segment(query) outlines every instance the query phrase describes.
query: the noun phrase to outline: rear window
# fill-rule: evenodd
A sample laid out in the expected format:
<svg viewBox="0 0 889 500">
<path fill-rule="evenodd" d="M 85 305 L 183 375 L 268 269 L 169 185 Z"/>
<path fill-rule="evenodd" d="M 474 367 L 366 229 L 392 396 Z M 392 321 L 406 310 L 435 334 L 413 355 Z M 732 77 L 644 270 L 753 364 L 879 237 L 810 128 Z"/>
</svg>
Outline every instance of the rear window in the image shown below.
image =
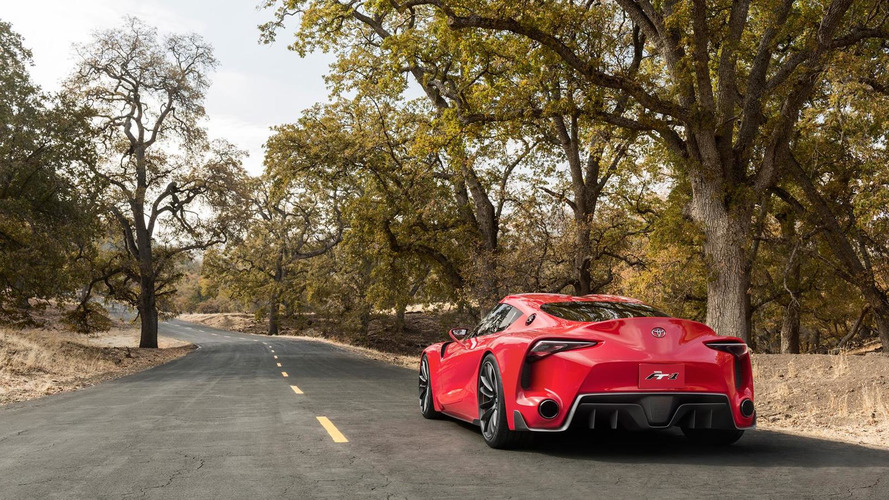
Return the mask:
<svg viewBox="0 0 889 500">
<path fill-rule="evenodd" d="M 668 315 L 650 306 L 644 304 L 620 302 L 585 302 L 558 302 L 543 304 L 540 308 L 545 312 L 556 317 L 572 321 L 583 322 L 598 322 L 624 318 L 645 317 L 668 317 Z"/>
</svg>

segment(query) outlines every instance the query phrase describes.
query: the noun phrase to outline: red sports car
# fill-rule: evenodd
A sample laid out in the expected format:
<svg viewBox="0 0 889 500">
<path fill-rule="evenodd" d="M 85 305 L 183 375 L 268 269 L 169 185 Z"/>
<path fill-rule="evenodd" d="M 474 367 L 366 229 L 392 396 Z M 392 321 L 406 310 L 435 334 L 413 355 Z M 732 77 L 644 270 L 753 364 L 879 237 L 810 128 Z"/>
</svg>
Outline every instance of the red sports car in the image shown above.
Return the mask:
<svg viewBox="0 0 889 500">
<path fill-rule="evenodd" d="M 510 447 L 528 432 L 560 432 L 572 427 L 594 429 L 662 429 L 677 426 L 693 441 L 725 445 L 737 441 L 746 429 L 755 427 L 751 362 L 746 344 L 739 338 L 718 336 L 706 325 L 693 321 L 673 318 L 635 299 L 605 295 L 571 296 L 555 294 L 524 294 L 505 297 L 474 329 L 452 329 L 449 333 L 452 340 L 426 347 L 419 365 L 419 398 L 422 415 L 431 419 L 443 414 L 479 425 L 487 445 L 496 448 Z"/>
</svg>

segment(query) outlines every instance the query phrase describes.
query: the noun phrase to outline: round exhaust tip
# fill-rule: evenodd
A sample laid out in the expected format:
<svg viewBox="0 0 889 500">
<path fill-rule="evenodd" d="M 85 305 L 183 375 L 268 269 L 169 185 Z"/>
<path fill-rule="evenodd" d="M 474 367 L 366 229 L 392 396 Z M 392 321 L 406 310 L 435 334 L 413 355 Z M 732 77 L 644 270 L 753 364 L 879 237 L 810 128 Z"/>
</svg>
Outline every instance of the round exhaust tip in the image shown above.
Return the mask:
<svg viewBox="0 0 889 500">
<path fill-rule="evenodd" d="M 558 414 L 560 409 L 558 403 L 551 399 L 547 399 L 540 402 L 538 407 L 538 411 L 541 417 L 547 419 L 551 419 L 555 418 Z"/>
<path fill-rule="evenodd" d="M 755 408 L 753 403 L 750 399 L 746 399 L 741 402 L 740 409 L 741 413 L 745 418 L 749 418 L 754 414 Z"/>
</svg>

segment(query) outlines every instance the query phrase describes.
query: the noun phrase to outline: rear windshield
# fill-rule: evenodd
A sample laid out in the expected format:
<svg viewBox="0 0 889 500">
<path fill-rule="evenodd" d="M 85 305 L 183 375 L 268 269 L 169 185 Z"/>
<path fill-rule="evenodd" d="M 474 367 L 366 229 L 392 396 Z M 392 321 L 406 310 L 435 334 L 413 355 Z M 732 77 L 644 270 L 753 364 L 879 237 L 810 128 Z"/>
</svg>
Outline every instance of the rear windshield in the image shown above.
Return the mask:
<svg viewBox="0 0 889 500">
<path fill-rule="evenodd" d="M 558 302 L 543 304 L 540 309 L 553 316 L 568 320 L 580 322 L 598 322 L 624 318 L 645 317 L 668 317 L 668 315 L 650 306 L 644 304 L 620 302 Z"/>
</svg>

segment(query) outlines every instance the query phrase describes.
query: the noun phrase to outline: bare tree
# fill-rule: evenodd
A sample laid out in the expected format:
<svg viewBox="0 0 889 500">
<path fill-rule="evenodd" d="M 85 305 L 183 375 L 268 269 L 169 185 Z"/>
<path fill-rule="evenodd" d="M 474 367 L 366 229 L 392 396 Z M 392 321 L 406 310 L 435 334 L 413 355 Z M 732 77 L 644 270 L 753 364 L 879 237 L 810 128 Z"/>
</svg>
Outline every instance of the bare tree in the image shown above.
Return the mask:
<svg viewBox="0 0 889 500">
<path fill-rule="evenodd" d="M 96 109 L 95 125 L 100 129 L 103 160 L 92 172 L 107 187 L 104 202 L 110 220 L 119 227 L 122 243 L 120 248 L 130 264 L 123 269 L 121 281 L 106 280 L 115 295 L 135 305 L 141 318 L 141 347 L 157 348 L 158 298 L 172 293 L 175 277 L 164 273 L 175 257 L 225 241 L 226 219 L 211 215 L 212 209 L 231 205 L 233 188 L 241 182 L 240 152 L 227 143 L 210 143 L 199 121 L 205 116 L 203 99 L 209 84 L 206 74 L 216 66 L 211 47 L 195 34 L 160 36 L 155 29 L 134 18 L 126 18 L 124 27 L 96 33 L 92 43 L 78 47 L 80 61 L 74 74 L 67 83 L 67 90 Z"/>
</svg>

